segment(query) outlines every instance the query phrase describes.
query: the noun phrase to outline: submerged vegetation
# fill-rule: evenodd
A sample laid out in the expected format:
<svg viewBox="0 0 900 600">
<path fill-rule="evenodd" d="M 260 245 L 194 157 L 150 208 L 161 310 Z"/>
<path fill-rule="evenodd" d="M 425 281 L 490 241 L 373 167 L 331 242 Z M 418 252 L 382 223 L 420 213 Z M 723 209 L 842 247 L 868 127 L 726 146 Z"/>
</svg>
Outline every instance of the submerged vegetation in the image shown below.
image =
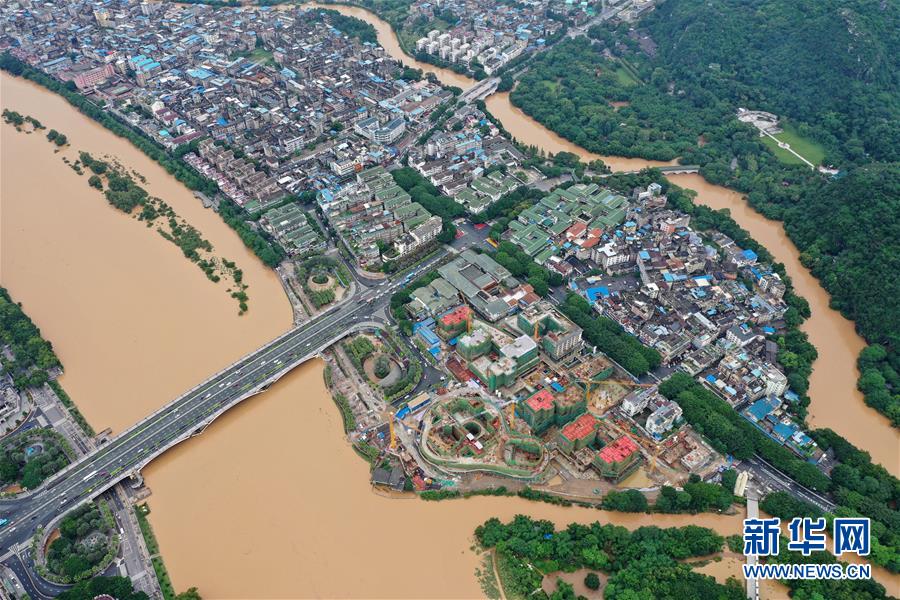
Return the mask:
<svg viewBox="0 0 900 600">
<path fill-rule="evenodd" d="M 597 522 L 585 525 L 574 523 L 562 530 L 556 530 L 552 522 L 535 520 L 527 516 L 519 515 L 506 525 L 493 517 L 475 530 L 476 538 L 483 547 L 495 549 L 503 588 L 509 598 L 571 598 L 559 589 L 550 597 L 540 588 L 544 573 L 570 572 L 583 568 L 604 572 L 610 576 L 604 591 L 604 598 L 713 598 L 737 600 L 744 597 L 743 588 L 735 581 L 722 586 L 711 577 L 694 572 L 689 565 L 681 563 L 680 559 L 710 555 L 723 549 L 724 538 L 707 528 L 692 526 L 676 528 L 641 527 L 630 533 L 626 528 Z"/>
<path fill-rule="evenodd" d="M 86 152 L 79 152 L 79 162 L 93 173 L 88 184 L 102 191 L 108 202 L 118 209 L 146 223 L 148 227 L 155 226 L 160 235 L 180 248 L 186 258 L 200 267 L 211 282 L 218 283 L 224 276 L 231 280 L 230 294 L 239 304 L 241 314 L 246 313 L 248 297 L 245 292 L 247 286 L 243 281 L 243 273 L 234 263 L 213 254 L 213 246 L 200 232 L 181 217 L 164 201 L 147 193 L 124 168 L 115 163 L 98 159 Z"/>
<path fill-rule="evenodd" d="M 20 76 L 62 96 L 74 107 L 118 136 L 126 139 L 149 158 L 157 163 L 189 189 L 214 196 L 218 191 L 217 183 L 202 176 L 181 160 L 182 156 L 192 149 L 191 144 L 183 144 L 170 153 L 138 129 L 120 120 L 107 110 L 61 82 L 7 53 L 0 54 L 0 69 L 16 76 Z M 235 230 L 243 242 L 266 266 L 275 267 L 285 256 L 284 250 L 277 244 L 270 241 L 247 223 L 248 214 L 230 200 L 224 198 L 219 205 L 219 214 L 229 227 Z"/>
</svg>

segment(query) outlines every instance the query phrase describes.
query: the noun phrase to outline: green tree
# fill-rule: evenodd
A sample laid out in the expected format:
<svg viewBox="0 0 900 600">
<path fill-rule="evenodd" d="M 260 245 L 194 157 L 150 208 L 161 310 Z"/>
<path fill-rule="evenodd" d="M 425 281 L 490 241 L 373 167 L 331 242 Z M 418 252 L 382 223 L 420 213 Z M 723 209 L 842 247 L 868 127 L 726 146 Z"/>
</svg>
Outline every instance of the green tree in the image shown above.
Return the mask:
<svg viewBox="0 0 900 600">
<path fill-rule="evenodd" d="M 383 379 L 388 376 L 391 370 L 391 362 L 387 357 L 383 355 L 379 355 L 375 360 L 374 371 L 375 376 L 379 379 Z"/>
</svg>

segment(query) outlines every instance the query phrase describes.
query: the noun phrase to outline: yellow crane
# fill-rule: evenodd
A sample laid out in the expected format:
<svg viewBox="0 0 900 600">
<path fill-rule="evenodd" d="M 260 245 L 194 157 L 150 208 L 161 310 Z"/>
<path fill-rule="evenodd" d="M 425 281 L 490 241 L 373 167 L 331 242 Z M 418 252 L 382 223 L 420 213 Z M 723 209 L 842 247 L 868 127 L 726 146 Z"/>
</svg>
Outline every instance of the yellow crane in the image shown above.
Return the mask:
<svg viewBox="0 0 900 600">
<path fill-rule="evenodd" d="M 396 449 L 396 438 L 394 424 L 394 418 L 395 418 L 392 412 L 389 419 L 390 441 L 390 447 L 392 450 Z"/>
<path fill-rule="evenodd" d="M 601 381 L 596 381 L 589 379 L 578 379 L 577 382 L 585 386 L 585 398 L 587 402 L 592 402 L 592 385 L 601 383 Z"/>
</svg>

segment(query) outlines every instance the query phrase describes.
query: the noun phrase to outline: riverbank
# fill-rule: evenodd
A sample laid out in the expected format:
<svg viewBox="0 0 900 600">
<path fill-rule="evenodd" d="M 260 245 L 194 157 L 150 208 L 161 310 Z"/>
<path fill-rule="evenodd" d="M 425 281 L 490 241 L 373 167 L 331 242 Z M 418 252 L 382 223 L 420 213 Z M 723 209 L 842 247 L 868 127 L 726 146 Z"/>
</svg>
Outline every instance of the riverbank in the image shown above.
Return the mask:
<svg viewBox="0 0 900 600">
<path fill-rule="evenodd" d="M 233 300 L 210 282 L 202 271 L 184 259 L 183 252 L 141 223 L 124 217 L 49 149 L 43 135 L 4 135 L 2 170 L 2 206 L 0 280 L 47 336 L 67 371 L 58 379 L 95 430 L 124 429 L 197 383 L 197 373 L 212 373 L 290 327 L 291 312 L 276 274 L 257 259 L 215 212 L 205 209 L 193 194 L 127 140 L 118 137 L 85 116 L 60 97 L 35 84 L 3 73 L 0 77 L 2 107 L 33 115 L 49 128 L 65 131 L 72 146 L 97 156 L 112 155 L 127 169 L 144 175 L 146 192 L 162 199 L 204 235 L 218 251 L 240 264 L 254 302 L 253 310 L 240 317 Z M 180 359 L 169 363 L 165 357 L 174 355 Z"/>
<path fill-rule="evenodd" d="M 518 512 L 548 516 L 560 524 L 601 517 L 617 523 L 647 523 L 624 515 L 515 503 L 489 498 L 465 500 L 458 508 L 418 509 L 426 503 L 392 503 L 401 507 L 384 508 L 385 500 L 370 493 L 365 470 L 354 470 L 344 463 L 344 453 L 364 468 L 341 437 L 342 423 L 328 396 L 305 379 L 285 379 L 265 395 L 251 401 L 254 411 L 223 417 L 222 425 L 233 422 L 219 438 L 211 435 L 220 429 L 219 421 L 204 434 L 202 444 L 195 440 L 177 448 L 188 469 L 171 474 L 177 478 L 162 480 L 161 469 L 175 470 L 174 457 L 161 459 L 147 470 L 148 482 L 155 492 L 150 504 L 167 503 L 170 509 L 154 515 L 162 543 L 176 582 L 201 584 L 201 593 L 218 597 L 378 595 L 420 597 L 424 591 L 474 598 L 479 592 L 467 583 L 472 571 L 465 552 L 476 518 Z M 157 347 L 151 361 L 117 393 L 150 384 L 181 364 L 189 365 L 193 380 L 176 392 L 196 383 L 197 372 L 213 371 L 196 363 L 206 353 L 237 351 L 237 346 L 222 350 L 203 337 L 188 346 Z M 349 570 L 334 558 L 344 556 L 350 544 L 366 560 Z M 98 390 L 102 390 L 108 365 L 93 365 Z M 404 574 L 393 579 L 384 575 L 396 568 L 398 556 L 404 559 Z M 132 318 L 153 322 L 160 314 L 153 310 L 148 314 L 133 311 Z M 252 429 L 237 428 L 232 420 L 248 421 L 256 415 Z M 121 302 L 135 302 L 134 290 L 121 290 Z M 75 262 L 70 267 L 80 273 L 94 264 Z M 739 531 L 739 520 L 727 520 L 721 526 Z M 705 518 L 679 518 L 674 524 L 702 522 Z M 279 389 L 286 390 L 278 404 L 269 397 Z M 258 512 L 235 509 L 247 505 L 266 507 Z M 183 299 L 194 301 L 192 288 L 183 288 Z M 311 367 L 314 379 L 321 382 L 320 367 Z M 102 323 L 103 312 L 89 315 Z M 223 330 L 234 326 L 233 320 L 221 324 Z M 49 339 L 58 339 L 55 331 L 47 329 Z M 418 556 L 408 559 L 411 544 Z M 244 338 L 234 343 L 242 346 L 251 343 Z M 192 509 L 189 515 L 179 515 L 187 506 Z M 105 239 L 106 232 L 98 228 L 98 237 Z M 173 396 L 157 397 L 160 404 Z M 167 519 L 177 517 L 177 528 Z M 299 563 L 303 573 L 293 573 Z M 182 543 L 189 547 L 179 554 Z M 101 331 L 98 336 L 115 332 Z"/>
<path fill-rule="evenodd" d="M 808 421 L 812 427 L 833 429 L 859 448 L 867 451 L 894 476 L 900 476 L 900 431 L 891 427 L 888 419 L 866 405 L 857 387 L 858 372 L 855 361 L 866 342 L 855 332 L 854 324 L 830 307 L 830 296 L 800 261 L 799 251 L 787 236 L 780 222 L 769 220 L 753 209 L 741 193 L 708 182 L 698 174 L 668 176 L 670 182 L 697 192 L 695 202 L 717 209 L 727 209 L 738 224 L 770 251 L 777 261 L 784 264 L 798 294 L 810 302 L 811 316 L 801 327 L 817 350 L 819 355 L 813 366 L 808 395 L 811 399 Z M 564 139 L 537 122 L 511 103 L 508 93 L 495 93 L 486 99 L 487 109 L 501 121 L 512 137 L 525 144 L 553 153 L 564 151 L 576 154 L 586 163 L 599 158 L 614 170 L 635 170 L 650 166 L 664 166 L 676 163 L 605 156 L 592 153 Z M 379 42 L 391 56 L 404 64 L 433 74 L 444 84 L 465 88 L 475 84 L 475 80 L 416 60 L 405 54 L 390 24 L 366 9 L 349 5 L 307 3 L 302 6 L 328 8 L 366 21 L 375 27 Z"/>
</svg>

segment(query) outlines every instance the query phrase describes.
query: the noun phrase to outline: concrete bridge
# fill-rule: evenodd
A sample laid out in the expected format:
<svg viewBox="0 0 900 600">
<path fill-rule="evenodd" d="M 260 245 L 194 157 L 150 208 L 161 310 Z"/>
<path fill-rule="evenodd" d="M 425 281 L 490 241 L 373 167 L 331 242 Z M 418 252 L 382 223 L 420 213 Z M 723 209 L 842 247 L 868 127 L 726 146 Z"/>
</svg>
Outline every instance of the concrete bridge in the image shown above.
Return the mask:
<svg viewBox="0 0 900 600">
<path fill-rule="evenodd" d="M 322 351 L 350 334 L 362 331 L 387 328 L 390 295 L 405 284 L 398 274 L 396 279 L 373 280 L 357 277 L 356 293 L 309 321 L 297 326 L 218 372 L 52 476 L 39 487 L 10 498 L 0 499 L 0 516 L 10 521 L 0 529 L 0 560 L 15 572 L 32 598 L 53 598 L 67 587 L 51 583 L 39 577 L 30 553 L 32 538 L 40 528 L 47 529 L 73 509 L 96 498 L 120 482 L 130 478 L 135 483 L 141 482 L 141 468 L 174 446 L 201 433 L 221 415 L 244 400 L 262 392 L 294 368 L 319 355 Z M 415 267 L 412 274 L 428 271 L 447 257 L 447 251 L 442 251 Z M 420 387 L 437 382 L 436 371 L 426 367 Z M 424 363 L 425 359 L 414 346 L 410 348 Z"/>
<path fill-rule="evenodd" d="M 666 175 L 672 175 L 698 173 L 700 168 L 700 165 L 674 165 L 675 166 L 652 167 Z M 630 174 L 637 174 L 642 170 L 630 170 L 628 171 L 617 171 L 612 173 L 602 174 L 598 177 L 605 178 L 615 175 Z"/>
<path fill-rule="evenodd" d="M 463 92 L 460 97 L 461 100 L 466 103 L 473 102 L 480 99 L 483 99 L 495 92 L 500 82 L 499 78 L 494 77 L 482 80 Z"/>
<path fill-rule="evenodd" d="M 398 284 L 386 281 L 381 286 L 359 293 L 302 326 L 294 328 L 220 371 L 51 477 L 38 488 L 13 498 L 0 500 L 0 514 L 10 522 L 0 530 L 0 555 L 8 555 L 9 550 L 24 549 L 35 532 L 76 507 L 95 498 L 125 478 L 138 476 L 144 466 L 175 445 L 200 433 L 222 414 L 244 400 L 262 392 L 294 368 L 315 357 L 323 350 L 351 333 L 386 326 L 377 314 L 384 314 L 391 292 Z"/>
</svg>

